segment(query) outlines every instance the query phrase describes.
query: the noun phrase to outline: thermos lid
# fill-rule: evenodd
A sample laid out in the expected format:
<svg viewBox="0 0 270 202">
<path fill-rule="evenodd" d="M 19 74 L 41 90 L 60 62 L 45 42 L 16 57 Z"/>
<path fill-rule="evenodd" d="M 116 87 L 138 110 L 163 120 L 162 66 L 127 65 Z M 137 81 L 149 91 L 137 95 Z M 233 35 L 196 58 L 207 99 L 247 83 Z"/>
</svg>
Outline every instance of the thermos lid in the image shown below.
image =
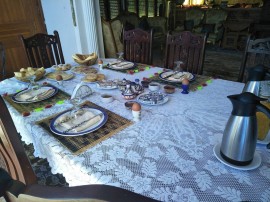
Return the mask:
<svg viewBox="0 0 270 202">
<path fill-rule="evenodd" d="M 257 106 L 258 105 L 260 105 L 260 101 L 265 101 L 266 99 L 258 97 L 252 93 L 248 92 L 244 92 L 244 93 L 233 95 L 228 96 L 228 97 L 231 101 L 233 105 L 232 115 L 243 116 L 254 116 L 256 112 Z"/>
</svg>

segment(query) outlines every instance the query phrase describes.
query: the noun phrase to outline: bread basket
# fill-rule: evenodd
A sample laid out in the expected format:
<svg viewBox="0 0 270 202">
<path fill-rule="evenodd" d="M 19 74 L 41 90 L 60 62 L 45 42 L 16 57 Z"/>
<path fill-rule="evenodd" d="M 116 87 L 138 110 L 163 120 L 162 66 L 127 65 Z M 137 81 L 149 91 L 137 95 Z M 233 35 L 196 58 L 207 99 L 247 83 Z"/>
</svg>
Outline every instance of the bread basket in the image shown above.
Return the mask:
<svg viewBox="0 0 270 202">
<path fill-rule="evenodd" d="M 81 65 L 86 65 L 88 66 L 93 65 L 95 64 L 98 57 L 96 53 L 91 53 L 93 54 L 85 54 L 87 55 L 80 54 L 76 54 L 72 55 L 72 57 L 76 63 L 80 64 Z"/>
<path fill-rule="evenodd" d="M 20 72 L 14 72 L 15 76 L 16 79 L 24 82 L 30 82 L 29 80 L 29 76 L 34 75 L 35 75 L 35 81 L 37 81 L 43 78 L 46 72 L 44 68 L 43 67 L 41 68 L 35 68 L 29 67 L 27 68 L 22 68 L 21 67 Z"/>
</svg>

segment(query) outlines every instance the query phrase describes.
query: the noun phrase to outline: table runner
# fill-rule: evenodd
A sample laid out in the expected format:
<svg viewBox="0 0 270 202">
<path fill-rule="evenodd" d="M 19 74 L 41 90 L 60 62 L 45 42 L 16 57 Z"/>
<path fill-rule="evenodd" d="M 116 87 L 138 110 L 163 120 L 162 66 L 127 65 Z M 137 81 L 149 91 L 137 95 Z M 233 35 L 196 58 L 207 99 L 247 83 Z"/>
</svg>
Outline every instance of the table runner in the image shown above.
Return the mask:
<svg viewBox="0 0 270 202">
<path fill-rule="evenodd" d="M 77 155 L 78 154 L 95 145 L 103 140 L 107 139 L 108 138 L 132 124 L 132 121 L 129 120 L 123 117 L 97 105 L 89 101 L 87 101 L 82 104 L 82 106 L 86 106 L 98 108 L 103 109 L 108 115 L 108 120 L 105 125 L 104 125 L 99 129 L 95 131 L 85 135 L 72 137 L 62 136 L 57 135 L 51 132 L 50 128 L 49 127 L 50 122 L 53 118 L 59 114 L 59 113 L 47 118 L 46 118 L 36 123 L 42 127 L 53 136 L 63 145 L 67 148 L 73 153 Z"/>
<path fill-rule="evenodd" d="M 124 73 L 132 74 L 147 70 L 148 70 L 153 66 L 145 64 L 137 63 L 135 66 L 135 67 L 129 69 L 123 70 L 118 70 L 109 68 L 106 66 L 103 67 L 106 69 L 111 70 Z"/>
<path fill-rule="evenodd" d="M 206 85 L 210 80 L 211 82 L 212 77 L 208 76 L 198 75 L 196 75 L 196 77 L 194 81 L 190 82 L 189 89 L 191 91 L 196 91 L 198 87 L 200 87 Z M 161 79 L 160 79 L 158 75 L 155 75 L 147 79 L 151 80 L 149 81 L 157 82 L 163 84 L 172 85 L 176 87 L 181 88 L 182 84 L 180 83 L 173 83 L 165 81 Z"/>
<path fill-rule="evenodd" d="M 33 103 L 17 103 L 13 102 L 11 98 L 14 94 L 3 96 L 4 99 L 9 102 L 9 104 L 15 108 L 19 113 L 27 112 L 31 112 L 37 109 L 40 109 L 46 107 L 44 106 L 52 105 L 62 100 L 65 100 L 70 99 L 70 95 L 67 93 L 59 89 L 58 88 L 58 93 L 52 97 L 42 101 Z M 49 86 L 53 86 L 50 84 L 46 85 Z"/>
</svg>

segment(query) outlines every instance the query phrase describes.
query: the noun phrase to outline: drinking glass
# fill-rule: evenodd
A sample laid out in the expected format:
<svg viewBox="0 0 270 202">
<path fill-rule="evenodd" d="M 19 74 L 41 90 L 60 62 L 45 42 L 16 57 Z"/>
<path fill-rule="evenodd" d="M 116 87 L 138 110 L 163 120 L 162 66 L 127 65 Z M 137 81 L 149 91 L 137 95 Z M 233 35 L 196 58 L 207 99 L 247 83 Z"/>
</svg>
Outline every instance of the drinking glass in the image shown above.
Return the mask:
<svg viewBox="0 0 270 202">
<path fill-rule="evenodd" d="M 183 71 L 182 67 L 181 67 L 184 63 L 181 61 L 176 61 L 173 63 L 177 65 L 175 66 L 174 70 L 177 71 Z"/>
<path fill-rule="evenodd" d="M 71 116 L 74 116 L 75 118 L 79 116 L 83 113 L 83 110 L 80 105 L 81 101 L 81 98 L 80 97 L 76 97 L 72 99 L 70 99 L 70 102 L 73 106 L 71 111 L 70 112 Z"/>
<path fill-rule="evenodd" d="M 124 56 L 123 58 L 124 52 L 118 52 L 117 55 L 118 55 L 118 59 L 123 60 L 124 60 Z"/>
<path fill-rule="evenodd" d="M 37 75 L 30 75 L 32 76 L 28 76 L 27 79 L 28 79 L 30 83 L 29 88 L 31 88 L 33 90 L 38 90 L 40 88 L 39 84 L 35 82 L 36 76 Z"/>
</svg>

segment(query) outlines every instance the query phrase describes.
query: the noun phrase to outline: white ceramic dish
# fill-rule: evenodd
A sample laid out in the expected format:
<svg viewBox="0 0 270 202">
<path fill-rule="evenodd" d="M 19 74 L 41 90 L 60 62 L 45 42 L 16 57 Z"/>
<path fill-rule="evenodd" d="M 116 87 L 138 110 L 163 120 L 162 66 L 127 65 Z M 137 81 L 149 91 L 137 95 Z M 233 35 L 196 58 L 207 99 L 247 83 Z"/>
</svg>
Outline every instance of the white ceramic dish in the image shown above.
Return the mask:
<svg viewBox="0 0 270 202">
<path fill-rule="evenodd" d="M 106 112 L 100 109 L 93 108 L 87 107 L 83 107 L 84 110 L 87 110 L 95 114 L 95 115 L 102 114 L 102 117 L 100 121 L 99 122 L 84 130 L 79 132 L 63 132 L 67 129 L 57 125 L 55 125 L 55 124 L 60 117 L 67 114 L 68 112 L 69 114 L 71 110 L 65 111 L 62 113 L 61 113 L 58 115 L 51 121 L 50 126 L 51 131 L 56 134 L 62 136 L 79 136 L 87 134 L 97 130 L 101 127 L 107 122 L 108 116 Z"/>
<path fill-rule="evenodd" d="M 115 64 L 109 65 L 108 64 L 108 68 L 116 70 L 125 70 L 133 68 L 135 65 L 135 63 L 126 61 L 122 61 L 120 62 Z"/>
<path fill-rule="evenodd" d="M 119 87 L 115 84 L 116 85 L 101 86 L 99 83 L 95 83 L 97 84 L 97 88 L 99 89 L 108 90 L 116 89 Z"/>
<path fill-rule="evenodd" d="M 142 93 L 144 94 L 140 94 L 137 98 L 137 101 L 142 104 L 153 106 L 156 106 L 166 104 L 164 103 L 168 102 L 169 98 L 168 96 L 164 97 L 163 100 L 156 102 L 158 103 L 153 103 L 149 101 L 145 101 L 139 98 L 145 95 L 146 94 L 148 93 Z"/>
<path fill-rule="evenodd" d="M 47 99 L 53 96 L 58 92 L 58 88 L 57 88 L 53 86 L 49 87 L 50 86 L 43 86 L 39 88 L 41 89 L 36 90 L 28 89 L 23 90 L 13 95 L 11 98 L 14 102 L 19 103 L 32 103 L 42 101 Z M 24 94 L 26 95 L 27 93 L 27 96 L 24 96 Z M 47 91 L 47 95 L 46 93 Z"/>
<path fill-rule="evenodd" d="M 113 102 L 114 99 L 113 96 L 106 94 L 102 94 L 101 97 L 101 101 L 104 103 L 108 103 Z"/>
<path fill-rule="evenodd" d="M 217 159 L 222 163 L 232 168 L 240 170 L 252 170 L 258 168 L 261 164 L 261 158 L 258 152 L 255 151 L 254 157 L 252 162 L 249 165 L 245 166 L 240 166 L 234 165 L 224 160 L 220 154 L 220 149 L 221 145 L 220 143 L 216 145 L 215 146 L 213 149 L 214 154 Z"/>
</svg>

